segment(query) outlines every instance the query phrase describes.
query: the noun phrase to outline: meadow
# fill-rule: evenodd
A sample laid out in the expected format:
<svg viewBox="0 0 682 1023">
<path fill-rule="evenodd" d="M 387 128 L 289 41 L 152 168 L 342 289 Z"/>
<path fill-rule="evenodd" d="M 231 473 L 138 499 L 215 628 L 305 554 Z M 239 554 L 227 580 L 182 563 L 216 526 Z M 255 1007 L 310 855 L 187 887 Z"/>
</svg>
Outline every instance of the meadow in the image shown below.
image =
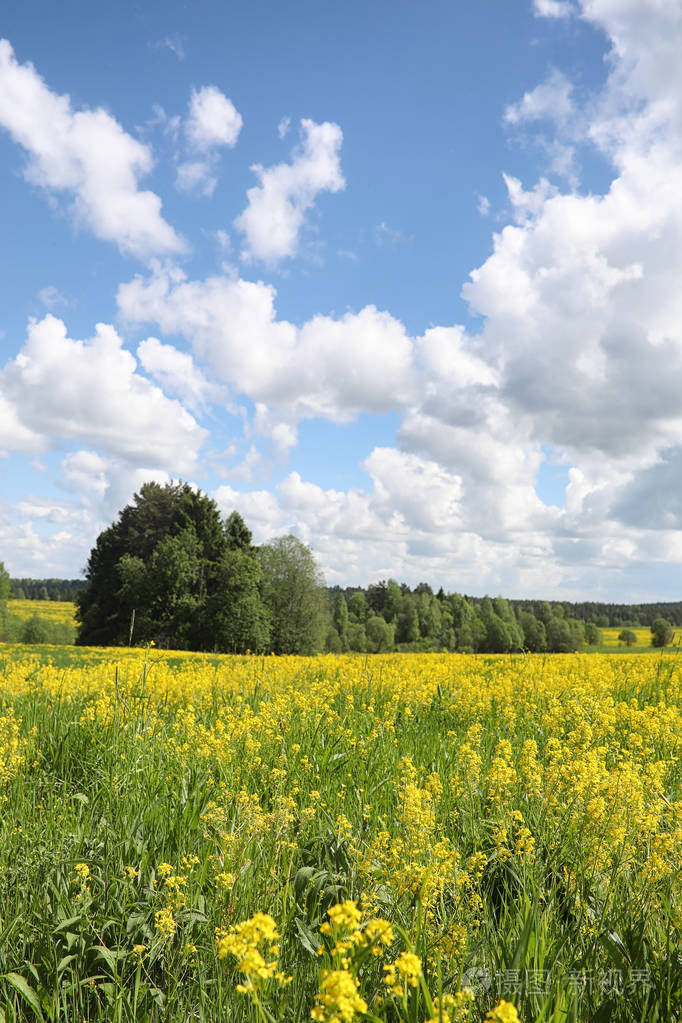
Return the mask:
<svg viewBox="0 0 682 1023">
<path fill-rule="evenodd" d="M 8 600 L 5 606 L 0 606 L 0 641 L 5 643 L 46 644 L 73 645 L 76 637 L 75 604 L 68 602 L 61 602 L 46 600 Z"/>
<path fill-rule="evenodd" d="M 652 636 L 650 628 L 636 627 L 631 629 L 636 638 L 636 643 L 629 649 L 618 637 L 624 629 L 614 627 L 600 629 L 600 636 L 601 642 L 597 648 L 599 652 L 609 653 L 618 651 L 641 652 L 651 652 L 652 648 L 651 641 Z M 672 646 L 679 646 L 682 642 L 682 629 L 674 628 Z"/>
<path fill-rule="evenodd" d="M 239 657 L 3 645 L 0 649 L 2 704 L 0 708 L 0 1021 L 290 1021 L 404 1023 L 608 1021 L 669 1023 L 682 1014 L 682 922 L 680 911 L 682 844 L 682 662 L 674 652 L 629 656 L 572 655 L 468 656 L 459 654 L 292 657 Z"/>
<path fill-rule="evenodd" d="M 7 608 L 10 613 L 19 617 L 23 620 L 27 620 L 35 615 L 51 623 L 75 625 L 75 604 L 71 602 L 44 600 L 16 600 L 12 599 L 7 602 Z"/>
</svg>

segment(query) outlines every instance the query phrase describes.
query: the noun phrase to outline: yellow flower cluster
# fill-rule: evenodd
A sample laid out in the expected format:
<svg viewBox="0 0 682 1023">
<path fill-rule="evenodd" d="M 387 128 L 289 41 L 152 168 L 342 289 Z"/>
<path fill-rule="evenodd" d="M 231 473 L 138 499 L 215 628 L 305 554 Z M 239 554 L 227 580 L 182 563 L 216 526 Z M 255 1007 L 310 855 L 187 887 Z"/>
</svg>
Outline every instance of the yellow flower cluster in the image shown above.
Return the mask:
<svg viewBox="0 0 682 1023">
<path fill-rule="evenodd" d="M 91 873 L 90 868 L 87 863 L 80 862 L 75 865 L 74 872 L 79 886 L 79 890 L 76 897 L 78 901 L 84 901 L 90 894 L 90 889 Z"/>
<path fill-rule="evenodd" d="M 422 968 L 420 958 L 412 952 L 401 952 L 394 962 L 384 967 L 384 982 L 392 993 L 399 995 L 403 993 L 403 983 L 416 988 L 422 973 Z"/>
<path fill-rule="evenodd" d="M 176 933 L 177 925 L 171 907 L 165 907 L 155 912 L 155 923 L 157 932 L 162 940 L 171 939 Z"/>
<path fill-rule="evenodd" d="M 390 923 L 385 919 L 373 917 L 366 919 L 354 900 L 347 900 L 342 903 L 332 906 L 328 912 L 328 919 L 320 927 L 320 934 L 332 938 L 334 942 L 329 951 L 329 955 L 344 969 L 349 968 L 354 951 L 368 950 L 373 957 L 379 957 L 394 941 L 394 932 Z M 322 946 L 317 954 L 324 954 L 325 950 Z"/>
<path fill-rule="evenodd" d="M 267 913 L 258 912 L 252 918 L 234 926 L 228 930 L 219 929 L 216 933 L 219 959 L 225 959 L 229 954 L 237 960 L 237 968 L 246 978 L 246 982 L 237 985 L 237 990 L 243 993 L 253 993 L 263 981 L 274 979 L 281 984 L 288 984 L 292 979 L 278 969 L 276 960 L 279 953 L 278 941 L 279 937 L 275 920 Z M 273 957 L 268 960 L 265 955 Z"/>
<path fill-rule="evenodd" d="M 13 709 L 9 708 L 6 712 L 0 715 L 0 796 L 2 795 L 2 791 L 11 779 L 15 777 L 25 763 L 28 740 L 20 735 L 20 723 L 15 717 Z"/>
<path fill-rule="evenodd" d="M 501 1000 L 497 1006 L 486 1015 L 486 1023 L 520 1023 L 518 1012 L 513 1004 L 505 1000 Z"/>
<path fill-rule="evenodd" d="M 445 994 L 435 997 L 433 1001 L 434 1013 L 426 1023 L 467 1023 L 471 1018 L 471 1012 L 474 999 L 474 993 L 470 988 L 465 988 L 455 994 Z"/>
<path fill-rule="evenodd" d="M 350 1023 L 357 1014 L 365 1013 L 368 1007 L 367 1002 L 359 995 L 356 978 L 345 969 L 335 970 L 323 971 L 321 987 L 311 1012 L 311 1017 L 318 1023 Z"/>
</svg>

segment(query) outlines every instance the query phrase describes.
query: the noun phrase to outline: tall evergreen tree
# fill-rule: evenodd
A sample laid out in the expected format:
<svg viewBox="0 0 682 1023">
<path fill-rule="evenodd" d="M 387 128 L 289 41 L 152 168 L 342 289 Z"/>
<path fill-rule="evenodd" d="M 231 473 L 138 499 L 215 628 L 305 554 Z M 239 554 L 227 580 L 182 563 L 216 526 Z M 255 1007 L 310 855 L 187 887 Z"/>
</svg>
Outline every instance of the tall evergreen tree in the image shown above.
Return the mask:
<svg viewBox="0 0 682 1023">
<path fill-rule="evenodd" d="M 224 526 L 224 535 L 227 549 L 231 551 L 238 550 L 247 551 L 252 550 L 252 534 L 246 525 L 240 514 L 235 509 L 228 517 Z"/>
</svg>

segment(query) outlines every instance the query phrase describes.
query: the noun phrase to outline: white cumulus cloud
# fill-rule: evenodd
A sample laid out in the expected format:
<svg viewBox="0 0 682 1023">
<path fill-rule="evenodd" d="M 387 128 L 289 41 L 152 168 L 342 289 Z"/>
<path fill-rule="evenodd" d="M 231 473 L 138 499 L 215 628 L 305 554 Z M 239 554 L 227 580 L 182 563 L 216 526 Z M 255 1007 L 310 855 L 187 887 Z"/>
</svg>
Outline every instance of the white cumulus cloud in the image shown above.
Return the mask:
<svg viewBox="0 0 682 1023">
<path fill-rule="evenodd" d="M 119 309 L 125 322 L 158 324 L 164 333 L 185 335 L 192 343 L 196 356 L 210 364 L 213 373 L 255 402 L 278 409 L 281 414 L 272 424 L 319 417 L 338 422 L 348 421 L 363 411 L 380 413 L 410 403 L 419 391 L 413 372 L 414 343 L 398 320 L 372 306 L 337 318 L 319 315 L 299 326 L 276 317 L 274 287 L 220 275 L 203 281 L 187 281 L 178 270 L 172 274 L 159 267 L 150 278 L 138 277 L 119 288 Z M 278 443 L 286 442 L 289 432 L 278 430 Z"/>
<path fill-rule="evenodd" d="M 187 193 L 208 197 L 212 196 L 217 184 L 218 148 L 223 147 L 233 148 L 236 144 L 244 121 L 230 99 L 215 86 L 205 86 L 198 90 L 192 89 L 188 114 L 183 123 L 184 135 L 191 158 L 180 161 L 177 166 L 176 183 L 179 189 Z"/>
<path fill-rule="evenodd" d="M 69 453 L 61 462 L 62 481 L 65 488 L 80 493 L 95 493 L 99 498 L 103 498 L 109 485 L 107 475 L 107 460 L 96 452 L 81 449 Z"/>
<path fill-rule="evenodd" d="M 192 160 L 183 162 L 177 165 L 176 183 L 178 188 L 182 191 L 199 195 L 210 198 L 214 193 L 218 180 L 214 173 L 214 160 Z"/>
<path fill-rule="evenodd" d="M 161 200 L 154 192 L 138 190 L 138 180 L 151 170 L 153 162 L 150 149 L 129 135 L 109 113 L 102 109 L 73 111 L 69 96 L 52 92 L 31 64 L 19 64 L 8 40 L 0 40 L 0 124 L 29 155 L 25 173 L 28 180 L 52 193 L 73 195 L 71 210 L 78 223 L 85 224 L 98 238 L 115 243 L 122 252 L 145 259 L 152 255 L 178 253 L 185 248 L 183 241 L 161 215 Z"/>
<path fill-rule="evenodd" d="M 535 12 L 538 16 L 557 19 L 566 18 L 576 13 L 576 9 L 573 3 L 568 0 L 534 0 L 534 8 Z"/>
<path fill-rule="evenodd" d="M 205 86 L 200 89 L 192 91 L 188 116 L 184 125 L 185 131 L 190 144 L 200 150 L 207 150 L 217 146 L 235 147 L 243 124 L 242 117 L 230 99 L 214 86 Z"/>
<path fill-rule="evenodd" d="M 243 258 L 275 263 L 296 254 L 306 213 L 313 205 L 318 194 L 323 191 L 336 192 L 346 187 L 340 164 L 340 152 L 343 135 L 339 126 L 329 122 L 318 124 L 305 118 L 301 122 L 301 145 L 292 153 L 292 163 L 281 163 L 269 168 L 257 165 L 252 168 L 261 183 L 247 191 L 248 205 L 235 221 L 235 225 L 245 238 Z"/>
<path fill-rule="evenodd" d="M 17 356 L 0 371 L 0 412 L 4 404 L 18 428 L 12 448 L 20 450 L 32 445 L 36 451 L 45 450 L 62 440 L 84 441 L 92 447 L 138 465 L 187 472 L 193 467 L 206 433 L 178 401 L 170 399 L 155 385 L 136 372 L 136 360 L 123 346 L 122 340 L 111 326 L 98 323 L 94 337 L 86 341 L 71 340 L 62 321 L 49 314 L 41 320 L 30 323 L 26 342 Z M 12 444 L 11 436 L 4 443 Z"/>
<path fill-rule="evenodd" d="M 505 112 L 505 122 L 514 125 L 546 119 L 566 122 L 575 112 L 572 98 L 573 88 L 572 83 L 560 71 L 553 69 L 547 80 L 524 94 L 521 100 L 508 106 Z"/>
<path fill-rule="evenodd" d="M 181 351 L 171 345 L 161 343 L 158 339 L 151 337 L 141 342 L 137 349 L 137 355 L 144 370 L 158 381 L 165 392 L 178 396 L 189 409 L 198 410 L 213 400 L 219 399 L 222 395 L 219 387 L 208 380 L 194 362 L 191 355 Z"/>
</svg>

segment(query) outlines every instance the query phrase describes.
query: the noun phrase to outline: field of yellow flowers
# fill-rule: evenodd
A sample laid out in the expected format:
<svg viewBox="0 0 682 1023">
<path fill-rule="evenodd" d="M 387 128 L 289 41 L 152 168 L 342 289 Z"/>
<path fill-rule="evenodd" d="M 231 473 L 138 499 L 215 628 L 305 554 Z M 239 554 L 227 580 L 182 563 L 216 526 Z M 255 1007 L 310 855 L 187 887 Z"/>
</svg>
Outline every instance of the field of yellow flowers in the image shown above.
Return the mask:
<svg viewBox="0 0 682 1023">
<path fill-rule="evenodd" d="M 682 766 L 682 661 L 674 654 L 517 656 L 405 655 L 298 658 L 227 657 L 136 651 L 0 647 L 0 798 L 3 802 L 0 850 L 0 1021 L 288 1021 L 403 1023 L 607 1021 L 669 1023 L 682 1015 Z"/>
<path fill-rule="evenodd" d="M 75 604 L 71 602 L 43 600 L 12 600 L 7 601 L 7 608 L 10 613 L 24 620 L 36 615 L 52 623 L 75 625 Z"/>
</svg>

